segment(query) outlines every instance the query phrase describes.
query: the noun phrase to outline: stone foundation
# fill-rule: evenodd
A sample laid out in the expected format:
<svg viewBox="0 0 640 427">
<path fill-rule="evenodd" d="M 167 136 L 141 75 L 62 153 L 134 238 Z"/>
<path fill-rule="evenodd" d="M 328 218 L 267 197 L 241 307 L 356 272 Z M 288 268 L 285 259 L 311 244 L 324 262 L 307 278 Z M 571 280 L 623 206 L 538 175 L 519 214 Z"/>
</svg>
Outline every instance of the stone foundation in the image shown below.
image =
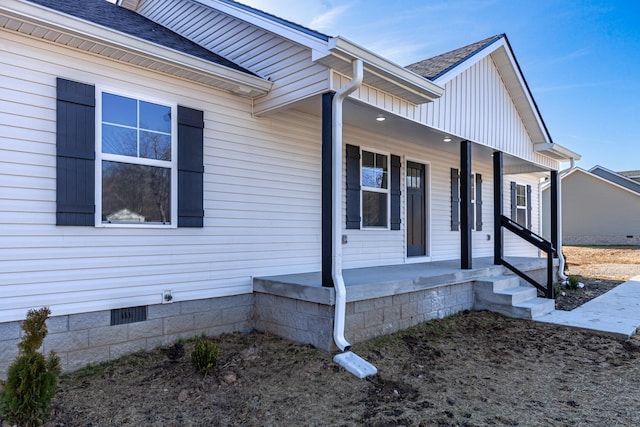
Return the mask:
<svg viewBox="0 0 640 427">
<path fill-rule="evenodd" d="M 640 245 L 640 234 L 636 235 L 571 235 L 563 236 L 563 244 L 572 245 Z"/>
<path fill-rule="evenodd" d="M 171 344 L 177 340 L 203 334 L 215 336 L 223 333 L 252 330 L 254 325 L 254 298 L 252 294 L 147 306 L 147 321 L 111 326 L 111 314 L 110 310 L 52 317 L 47 321 L 48 333 L 41 350 L 46 354 L 53 349 L 61 359 L 61 365 L 64 371 L 72 371 L 88 365 L 108 361 L 139 350 L 150 350 L 159 346 Z M 18 354 L 17 345 L 23 333 L 19 321 L 0 324 L 0 378 L 6 378 L 7 369 Z"/>
<path fill-rule="evenodd" d="M 347 303 L 346 311 L 345 335 L 351 344 L 399 331 L 432 319 L 446 317 L 473 307 L 474 297 L 471 282 L 449 285 L 395 295 Z M 256 292 L 256 329 L 274 334 L 328 351 L 337 350 L 333 341 L 334 306 L 321 303 L 303 301 L 287 297 Z"/>
</svg>

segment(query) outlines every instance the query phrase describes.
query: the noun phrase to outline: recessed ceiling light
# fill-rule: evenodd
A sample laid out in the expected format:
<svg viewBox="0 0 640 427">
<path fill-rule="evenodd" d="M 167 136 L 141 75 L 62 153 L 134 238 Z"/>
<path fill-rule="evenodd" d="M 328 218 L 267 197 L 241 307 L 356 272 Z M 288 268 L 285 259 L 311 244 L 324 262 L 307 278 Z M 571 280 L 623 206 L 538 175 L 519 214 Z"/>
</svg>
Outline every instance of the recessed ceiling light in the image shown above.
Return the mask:
<svg viewBox="0 0 640 427">
<path fill-rule="evenodd" d="M 445 142 L 451 142 L 451 140 L 452 140 L 450 136 L 444 136 L 446 137 L 442 140 Z"/>
<path fill-rule="evenodd" d="M 382 114 L 378 114 L 376 118 L 376 121 L 381 122 L 386 120 L 386 117 Z"/>
</svg>

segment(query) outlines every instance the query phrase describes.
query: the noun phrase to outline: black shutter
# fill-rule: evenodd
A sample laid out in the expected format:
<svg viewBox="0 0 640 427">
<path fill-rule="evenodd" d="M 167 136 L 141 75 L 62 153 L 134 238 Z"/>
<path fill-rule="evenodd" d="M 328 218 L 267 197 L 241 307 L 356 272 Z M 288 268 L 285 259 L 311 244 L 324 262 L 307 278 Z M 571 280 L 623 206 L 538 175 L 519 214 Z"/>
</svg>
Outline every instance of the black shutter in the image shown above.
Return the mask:
<svg viewBox="0 0 640 427">
<path fill-rule="evenodd" d="M 203 205 L 203 178 L 204 170 L 203 147 L 203 132 L 204 124 L 202 111 L 178 106 L 178 227 L 203 227 L 204 210 Z"/>
<path fill-rule="evenodd" d="M 56 225 L 85 226 L 95 226 L 95 86 L 57 78 L 56 128 Z"/>
<path fill-rule="evenodd" d="M 346 144 L 346 229 L 360 229 L 361 218 L 360 213 L 360 147 Z"/>
<path fill-rule="evenodd" d="M 516 182 L 512 181 L 510 182 L 511 204 L 511 220 L 517 222 L 517 191 Z"/>
<path fill-rule="evenodd" d="M 400 183 L 401 163 L 401 158 L 396 155 L 391 155 L 391 185 L 390 189 L 391 201 L 390 199 L 391 207 L 391 230 L 400 230 L 401 221 L 400 208 L 401 187 Z"/>
<path fill-rule="evenodd" d="M 475 211 L 476 231 L 482 231 L 483 224 L 482 217 L 482 203 L 483 205 L 482 196 L 482 178 L 481 174 L 476 174 L 475 177 Z"/>
<path fill-rule="evenodd" d="M 527 207 L 527 228 L 530 230 L 532 227 L 532 193 L 531 195 L 532 188 L 529 184 L 526 187 L 526 193 L 527 201 L 526 199 Z"/>
<path fill-rule="evenodd" d="M 460 220 L 459 219 L 459 205 L 460 201 L 459 190 L 459 174 L 458 169 L 451 168 L 451 231 L 459 231 Z"/>
</svg>

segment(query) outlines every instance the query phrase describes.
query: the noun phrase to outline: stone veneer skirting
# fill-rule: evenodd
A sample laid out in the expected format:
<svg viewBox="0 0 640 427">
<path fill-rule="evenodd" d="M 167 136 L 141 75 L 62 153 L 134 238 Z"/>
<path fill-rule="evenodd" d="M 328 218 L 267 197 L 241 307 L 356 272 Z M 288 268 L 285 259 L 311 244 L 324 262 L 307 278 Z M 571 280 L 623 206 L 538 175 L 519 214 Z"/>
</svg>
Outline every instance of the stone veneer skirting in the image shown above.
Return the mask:
<svg viewBox="0 0 640 427">
<path fill-rule="evenodd" d="M 563 243 L 569 245 L 640 245 L 640 234 L 634 235 L 571 235 L 563 236 Z"/>
<path fill-rule="evenodd" d="M 202 334 L 216 336 L 225 333 L 255 330 L 272 333 L 281 337 L 329 351 L 337 350 L 333 341 L 333 332 L 335 297 L 333 289 L 289 284 L 254 278 L 254 293 L 241 295 L 147 306 L 147 321 L 111 326 L 111 314 L 110 310 L 51 317 L 48 322 L 49 333 L 41 350 L 46 354 L 52 349 L 59 355 L 64 371 L 72 371 L 90 364 L 105 362 L 136 351 L 149 350 L 172 343 L 179 339 L 189 338 Z M 408 328 L 432 319 L 446 317 L 465 310 L 473 309 L 475 299 L 473 286 L 474 280 L 503 273 L 504 267 L 493 266 L 466 272 L 454 269 L 452 273 L 427 278 L 401 281 L 381 286 L 373 284 L 347 289 L 353 299 L 347 302 L 345 332 L 346 339 L 353 344 Z M 18 354 L 17 345 L 22 334 L 19 321 L 0 323 L 0 378 L 4 379 L 8 367 Z M 542 260 L 526 265 L 525 270 L 535 279 L 543 281 L 547 270 L 539 267 Z"/>
<path fill-rule="evenodd" d="M 147 321 L 111 326 L 111 310 L 60 316 L 52 316 L 48 321 L 48 334 L 41 349 L 45 354 L 52 350 L 60 357 L 63 370 L 72 371 L 88 365 L 108 361 L 130 353 L 142 350 L 150 350 L 159 346 L 171 344 L 179 339 L 190 338 L 203 333 L 210 336 L 215 336 L 223 333 L 252 330 L 254 326 L 254 296 L 249 294 L 148 306 Z M 7 369 L 18 354 L 17 345 L 22 335 L 21 321 L 0 323 L 0 378 L 6 378 Z"/>
<path fill-rule="evenodd" d="M 351 344 L 399 331 L 432 319 L 446 317 L 462 311 L 472 309 L 474 301 L 472 283 L 462 283 L 413 292 L 346 303 L 345 335 Z M 299 300 L 283 296 L 260 293 L 256 293 L 256 329 L 272 333 L 296 341 L 309 344 L 327 351 L 333 351 L 337 349 L 333 341 L 334 306 L 325 304 Z"/>
</svg>

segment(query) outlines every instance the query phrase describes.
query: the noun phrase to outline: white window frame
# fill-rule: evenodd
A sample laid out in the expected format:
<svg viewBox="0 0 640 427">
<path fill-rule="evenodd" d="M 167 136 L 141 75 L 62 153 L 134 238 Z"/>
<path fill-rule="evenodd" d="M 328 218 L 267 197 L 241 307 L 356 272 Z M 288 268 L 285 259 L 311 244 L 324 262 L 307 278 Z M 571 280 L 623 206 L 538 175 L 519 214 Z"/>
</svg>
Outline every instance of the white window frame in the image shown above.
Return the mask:
<svg viewBox="0 0 640 427">
<path fill-rule="evenodd" d="M 359 170 L 360 186 L 360 204 L 361 230 L 390 230 L 390 208 L 391 202 L 390 198 L 391 172 L 391 156 L 389 152 L 382 151 L 365 148 L 360 148 L 360 166 Z M 385 189 L 364 186 L 362 182 L 362 173 L 364 152 L 367 152 L 386 156 L 387 160 L 387 188 Z M 363 193 L 365 191 L 387 194 L 386 211 L 386 226 L 364 226 L 364 214 Z"/>
<path fill-rule="evenodd" d="M 476 231 L 476 221 L 477 223 L 476 214 L 476 208 L 475 204 L 476 200 L 476 173 L 472 172 L 471 175 L 471 214 L 473 219 L 472 224 L 472 231 Z M 461 184 L 462 176 L 463 175 L 459 174 L 458 183 L 459 204 L 458 213 L 458 223 L 460 224 L 460 228 L 462 228 L 461 217 L 461 206 L 463 202 L 463 197 L 461 190 Z"/>
<path fill-rule="evenodd" d="M 96 85 L 96 126 L 95 133 L 96 137 L 95 164 L 95 202 L 96 206 L 95 219 L 95 227 L 124 228 L 177 228 L 178 200 L 178 168 L 177 158 L 178 154 L 177 139 L 177 103 L 121 90 L 115 88 Z M 156 223 L 110 223 L 102 221 L 102 160 L 139 165 L 161 167 L 170 169 L 170 223 L 166 224 Z M 171 160 L 169 161 L 127 156 L 107 153 L 102 152 L 102 93 L 116 95 L 169 107 L 171 108 Z"/>
</svg>

